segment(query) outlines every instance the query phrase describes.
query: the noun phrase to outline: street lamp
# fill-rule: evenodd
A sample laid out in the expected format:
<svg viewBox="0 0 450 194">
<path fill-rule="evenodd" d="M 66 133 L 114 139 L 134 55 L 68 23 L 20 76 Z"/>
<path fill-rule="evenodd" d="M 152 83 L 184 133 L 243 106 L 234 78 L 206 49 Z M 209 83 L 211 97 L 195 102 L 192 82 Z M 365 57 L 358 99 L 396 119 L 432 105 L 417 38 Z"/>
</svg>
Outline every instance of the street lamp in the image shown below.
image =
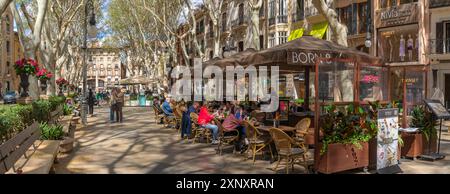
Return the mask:
<svg viewBox="0 0 450 194">
<path fill-rule="evenodd" d="M 226 58 L 232 55 L 234 53 L 231 51 L 236 51 L 236 49 L 238 48 L 234 47 L 233 42 L 235 41 L 233 41 L 231 36 L 230 36 L 228 37 L 227 38 L 227 39 L 225 43 L 225 47 L 223 48 L 223 52 L 222 54 L 223 58 Z"/>
<path fill-rule="evenodd" d="M 84 51 L 83 62 L 83 89 L 82 112 L 81 110 L 82 118 L 82 123 L 85 127 L 87 124 L 87 112 L 88 107 L 87 100 L 88 95 L 87 92 L 87 69 L 88 51 L 87 44 L 88 36 L 89 34 L 89 38 L 95 38 L 96 34 L 96 28 L 95 30 L 96 22 L 94 10 L 94 5 L 93 0 L 88 0 L 85 6 L 85 10 L 84 31 L 84 40 L 83 47 Z M 88 24 L 88 20 L 89 18 L 89 22 Z"/>
<path fill-rule="evenodd" d="M 371 4 L 371 0 L 368 0 L 367 3 L 368 8 L 368 12 L 369 16 L 368 15 L 367 30 L 367 34 L 366 38 L 365 45 L 367 48 L 371 48 L 372 46 L 371 28 L 372 18 Z"/>
</svg>

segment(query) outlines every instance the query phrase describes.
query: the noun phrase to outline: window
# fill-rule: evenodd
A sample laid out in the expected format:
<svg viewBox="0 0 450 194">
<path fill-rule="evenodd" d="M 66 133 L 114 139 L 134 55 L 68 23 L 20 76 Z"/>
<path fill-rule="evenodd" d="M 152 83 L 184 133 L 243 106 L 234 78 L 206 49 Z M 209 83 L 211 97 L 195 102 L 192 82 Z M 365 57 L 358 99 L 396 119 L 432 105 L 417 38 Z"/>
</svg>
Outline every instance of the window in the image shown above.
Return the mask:
<svg viewBox="0 0 450 194">
<path fill-rule="evenodd" d="M 269 5 L 269 18 L 274 18 L 275 16 L 275 0 L 270 0 Z"/>
<path fill-rule="evenodd" d="M 244 22 L 244 5 L 242 2 L 239 6 L 238 10 L 239 18 L 239 25 L 242 25 Z"/>
<path fill-rule="evenodd" d="M 416 0 L 380 0 L 380 8 L 385 8 L 397 6 L 401 4 L 406 4 L 410 3 L 419 2 Z"/>
<path fill-rule="evenodd" d="M 224 13 L 222 15 L 222 30 L 224 33 L 227 29 L 227 15 L 228 14 Z"/>
<path fill-rule="evenodd" d="M 11 26 L 9 16 L 10 15 L 6 15 L 6 23 L 5 21 L 6 25 L 6 32 L 9 34 L 11 30 L 10 28 Z"/>
<path fill-rule="evenodd" d="M 204 20 L 203 19 L 199 21 L 197 27 L 196 25 L 197 30 L 196 28 L 197 35 L 203 33 L 204 31 Z"/>
<path fill-rule="evenodd" d="M 241 41 L 238 43 L 238 52 L 240 52 L 244 51 L 244 43 L 245 42 Z"/>
<path fill-rule="evenodd" d="M 10 41 L 6 41 L 6 50 L 8 54 L 11 52 L 10 47 Z"/>
<path fill-rule="evenodd" d="M 259 38 L 260 46 L 260 50 L 263 50 L 264 48 L 264 36 L 262 35 L 261 34 Z"/>
<path fill-rule="evenodd" d="M 8 72 L 5 74 L 9 75 L 10 73 L 10 62 L 8 61 L 6 62 L 7 66 L 6 72 Z"/>
<path fill-rule="evenodd" d="M 269 34 L 269 46 L 267 47 L 271 48 L 275 46 L 275 34 L 273 33 L 271 34 Z"/>
<path fill-rule="evenodd" d="M 214 28 L 213 30 L 214 25 L 212 19 L 209 24 L 209 33 L 210 37 L 214 37 Z"/>
<path fill-rule="evenodd" d="M 296 15 L 296 19 L 297 21 L 305 19 L 304 18 L 304 0 L 297 0 L 296 3 L 297 8 Z"/>
<path fill-rule="evenodd" d="M 102 65 L 101 63 L 100 68 L 103 69 L 104 67 L 103 63 Z"/>
<path fill-rule="evenodd" d="M 214 55 L 213 51 L 211 50 L 209 53 L 210 59 L 213 59 Z"/>
<path fill-rule="evenodd" d="M 117 64 L 115 64 L 115 69 L 118 69 L 119 67 L 119 65 Z"/>
<path fill-rule="evenodd" d="M 264 2 L 263 0 L 262 5 L 260 9 L 259 14 L 260 17 L 264 17 L 265 13 L 265 1 Z"/>
<path fill-rule="evenodd" d="M 278 36 L 279 42 L 278 40 L 279 44 L 283 44 L 287 42 L 287 32 L 285 31 L 281 31 L 279 33 L 278 31 Z"/>
<path fill-rule="evenodd" d="M 285 16 L 287 15 L 286 11 L 287 12 L 286 0 L 278 0 L 279 7 L 278 11 L 278 15 L 281 16 Z"/>
<path fill-rule="evenodd" d="M 358 6 L 358 22 L 359 20 L 358 27 L 358 33 L 361 34 L 367 32 L 367 26 L 369 10 L 368 11 L 368 6 L 367 2 L 363 3 L 360 3 Z"/>
<path fill-rule="evenodd" d="M 337 9 L 339 17 L 340 22 L 347 25 L 348 30 L 348 34 L 355 34 L 354 27 L 356 24 L 354 25 L 353 19 L 351 18 L 355 18 L 352 15 L 352 5 L 346 7 Z"/>
</svg>

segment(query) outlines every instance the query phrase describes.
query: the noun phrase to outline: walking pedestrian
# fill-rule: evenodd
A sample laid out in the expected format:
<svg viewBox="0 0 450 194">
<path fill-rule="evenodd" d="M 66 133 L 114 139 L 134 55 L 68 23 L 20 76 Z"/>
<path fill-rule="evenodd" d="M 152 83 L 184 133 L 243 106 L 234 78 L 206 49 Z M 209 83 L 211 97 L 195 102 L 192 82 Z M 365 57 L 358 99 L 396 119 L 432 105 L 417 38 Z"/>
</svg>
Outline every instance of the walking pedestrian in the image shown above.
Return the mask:
<svg viewBox="0 0 450 194">
<path fill-rule="evenodd" d="M 94 108 L 95 97 L 93 92 L 92 89 L 89 89 L 88 97 L 87 101 L 88 99 L 88 103 L 89 113 L 92 117 L 93 116 Z"/>
<path fill-rule="evenodd" d="M 116 97 L 117 89 L 115 88 L 113 88 L 111 94 L 110 101 L 109 99 L 110 111 L 110 122 L 113 123 L 115 122 L 115 113 L 117 104 Z"/>
<path fill-rule="evenodd" d="M 124 104 L 124 91 L 119 89 L 118 90 L 116 94 L 116 121 L 122 123 L 123 121 L 123 109 L 122 111 Z"/>
</svg>

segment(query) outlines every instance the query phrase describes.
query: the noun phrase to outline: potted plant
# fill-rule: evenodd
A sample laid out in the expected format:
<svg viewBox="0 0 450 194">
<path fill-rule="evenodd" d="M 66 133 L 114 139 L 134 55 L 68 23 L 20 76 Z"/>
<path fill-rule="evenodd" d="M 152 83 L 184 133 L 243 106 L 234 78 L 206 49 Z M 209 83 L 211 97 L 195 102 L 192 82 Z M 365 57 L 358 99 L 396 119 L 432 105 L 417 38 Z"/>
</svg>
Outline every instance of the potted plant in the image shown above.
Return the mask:
<svg viewBox="0 0 450 194">
<path fill-rule="evenodd" d="M 25 58 L 15 62 L 14 69 L 15 67 L 16 74 L 20 76 L 21 81 L 20 86 L 21 86 L 23 90 L 22 89 L 21 97 L 25 98 L 29 96 L 28 92 L 29 82 L 29 75 L 34 75 L 39 69 L 38 64 L 35 60 L 31 59 L 25 59 Z"/>
<path fill-rule="evenodd" d="M 424 106 L 418 106 L 414 108 L 411 114 L 412 118 L 411 123 L 411 127 L 420 129 L 415 133 L 402 133 L 402 137 L 404 140 L 404 147 L 402 150 L 402 156 L 406 157 L 415 158 L 421 155 L 426 153 L 435 152 L 437 147 L 437 131 L 435 127 L 437 124 L 437 120 L 433 118 L 433 113 Z"/>
<path fill-rule="evenodd" d="M 40 127 L 41 133 L 41 140 L 61 141 L 60 146 L 60 152 L 65 153 L 69 152 L 74 149 L 73 148 L 73 144 L 74 142 L 73 138 L 67 137 L 66 137 L 64 133 L 63 126 L 59 125 L 50 125 L 46 123 L 41 123 L 39 127 Z"/>
<path fill-rule="evenodd" d="M 338 110 L 336 106 L 332 105 L 325 108 L 326 113 L 321 119 L 321 131 L 324 133 L 322 139 L 318 146 L 320 153 L 320 157 L 317 168 L 319 172 L 328 174 L 359 168 L 368 167 L 369 163 L 369 158 L 368 141 L 374 137 L 377 130 L 376 121 L 370 119 L 369 115 L 360 107 L 356 107 L 351 104 L 342 110 Z"/>
<path fill-rule="evenodd" d="M 63 78 L 58 78 L 60 79 L 56 80 L 56 84 L 58 85 L 59 89 L 59 94 L 57 95 L 61 96 L 64 96 L 63 90 L 65 86 L 67 86 L 69 84 L 68 81 Z"/>
<path fill-rule="evenodd" d="M 36 74 L 36 76 L 39 80 L 41 84 L 41 88 L 42 90 L 46 90 L 47 86 L 47 81 L 51 79 L 53 76 L 54 75 L 50 72 L 49 72 L 44 68 L 40 69 Z"/>
</svg>

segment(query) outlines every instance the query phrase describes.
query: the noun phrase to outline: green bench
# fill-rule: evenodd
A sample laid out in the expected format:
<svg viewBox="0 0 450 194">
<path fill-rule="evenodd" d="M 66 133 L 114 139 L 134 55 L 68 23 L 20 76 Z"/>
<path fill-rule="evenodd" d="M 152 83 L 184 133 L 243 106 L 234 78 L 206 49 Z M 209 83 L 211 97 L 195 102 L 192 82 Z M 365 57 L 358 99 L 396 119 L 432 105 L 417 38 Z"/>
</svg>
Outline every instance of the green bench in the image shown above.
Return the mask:
<svg viewBox="0 0 450 194">
<path fill-rule="evenodd" d="M 52 170 L 53 165 L 56 160 L 60 145 L 60 141 L 40 141 L 41 132 L 38 123 L 36 122 L 0 146 L 0 174 L 49 174 Z"/>
</svg>

